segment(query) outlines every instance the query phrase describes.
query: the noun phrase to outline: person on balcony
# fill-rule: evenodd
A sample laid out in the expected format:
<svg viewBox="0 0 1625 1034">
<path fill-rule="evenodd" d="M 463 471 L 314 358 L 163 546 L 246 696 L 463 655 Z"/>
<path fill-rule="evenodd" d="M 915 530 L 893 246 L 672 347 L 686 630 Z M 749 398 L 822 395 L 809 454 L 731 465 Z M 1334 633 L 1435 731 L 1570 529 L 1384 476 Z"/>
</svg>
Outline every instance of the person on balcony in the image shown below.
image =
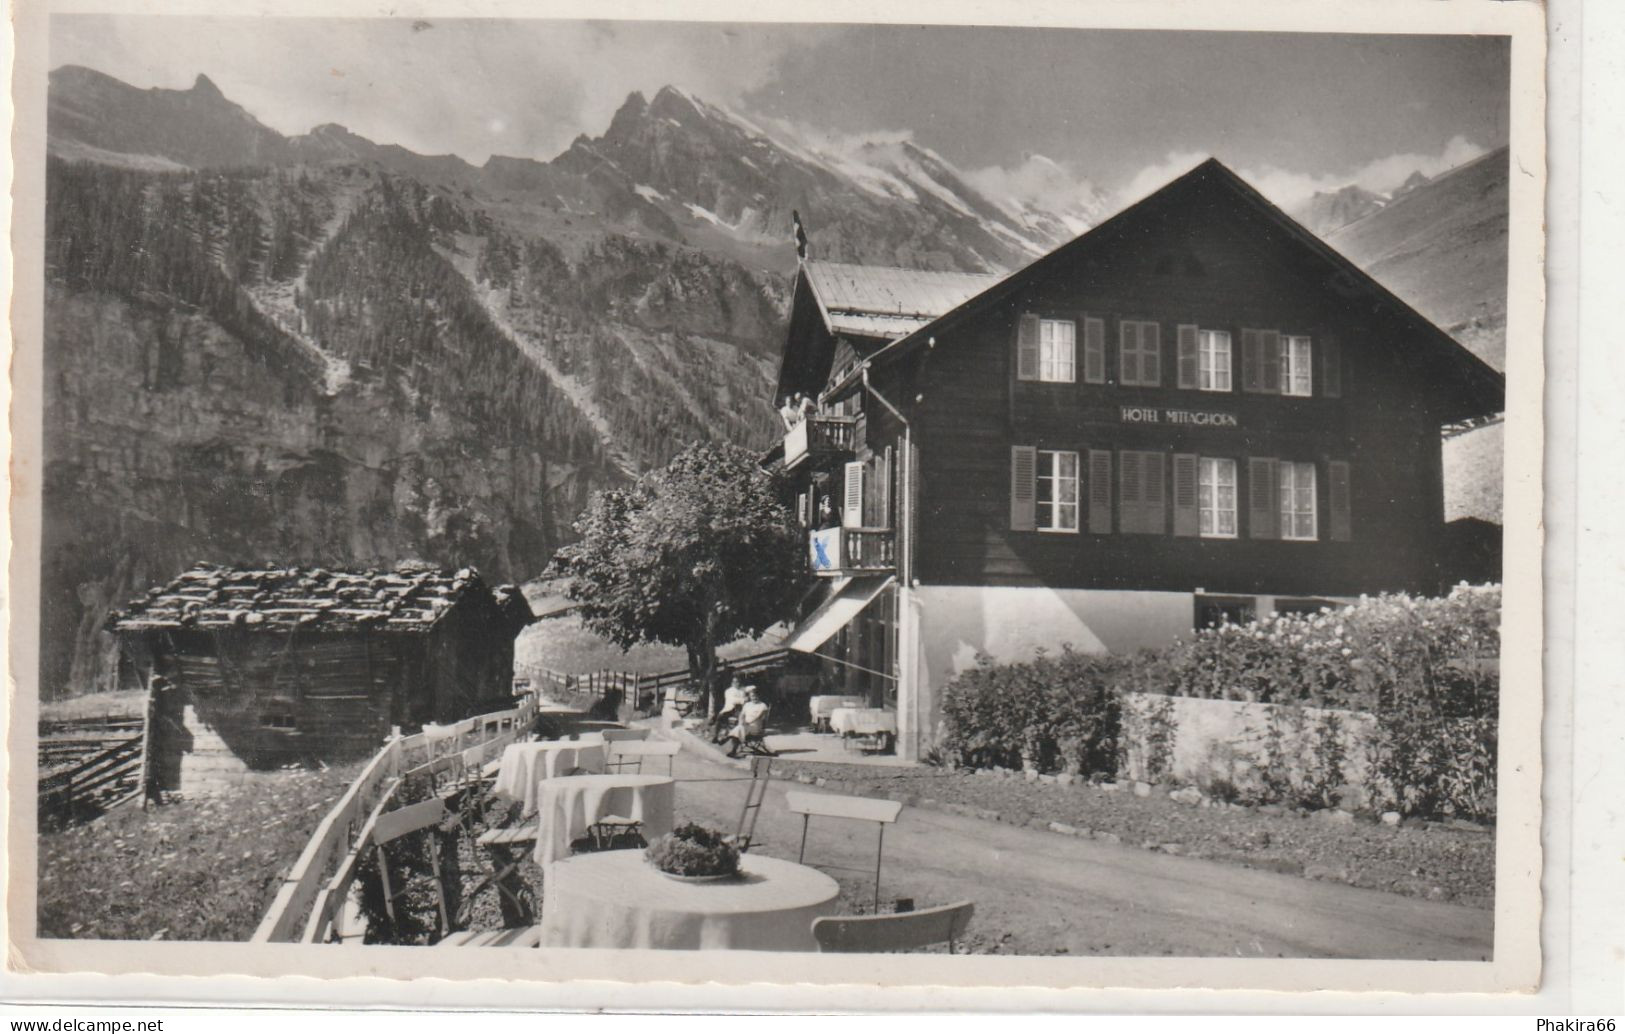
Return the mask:
<svg viewBox="0 0 1625 1034">
<path fill-rule="evenodd" d="M 798 405 L 799 415 L 798 420 L 805 420 L 815 415 L 818 407 L 817 402 L 812 397 L 804 395 L 797 395 L 799 400 Z"/>
<path fill-rule="evenodd" d="M 801 394 L 795 393 L 786 397 L 779 411 L 787 430 L 791 429 L 802 419 Z"/>
</svg>

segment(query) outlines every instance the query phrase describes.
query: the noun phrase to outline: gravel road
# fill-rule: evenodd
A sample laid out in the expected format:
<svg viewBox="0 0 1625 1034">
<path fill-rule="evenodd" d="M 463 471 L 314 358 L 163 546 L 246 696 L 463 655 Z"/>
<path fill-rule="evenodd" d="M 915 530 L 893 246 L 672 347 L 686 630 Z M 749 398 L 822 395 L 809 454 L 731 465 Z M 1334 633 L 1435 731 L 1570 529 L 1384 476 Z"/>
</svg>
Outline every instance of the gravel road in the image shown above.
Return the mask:
<svg viewBox="0 0 1625 1034">
<path fill-rule="evenodd" d="M 1491 956 L 1493 915 L 1488 908 L 1426 900 L 1208 860 L 1157 853 L 919 808 L 906 808 L 897 824 L 886 830 L 882 901 L 909 896 L 919 907 L 967 899 L 977 903 L 969 948 L 975 951 L 1014 954 L 1369 958 L 1481 960 Z M 748 780 L 744 773 L 686 750 L 676 760 L 678 817 L 732 830 L 737 823 Z M 848 904 L 869 904 L 876 841 L 874 824 L 814 819 L 806 859 L 841 880 Z M 785 810 L 785 791 L 818 792 L 798 783 L 774 781 L 761 815 L 755 850 L 794 860 L 801 832 L 801 820 Z"/>
</svg>

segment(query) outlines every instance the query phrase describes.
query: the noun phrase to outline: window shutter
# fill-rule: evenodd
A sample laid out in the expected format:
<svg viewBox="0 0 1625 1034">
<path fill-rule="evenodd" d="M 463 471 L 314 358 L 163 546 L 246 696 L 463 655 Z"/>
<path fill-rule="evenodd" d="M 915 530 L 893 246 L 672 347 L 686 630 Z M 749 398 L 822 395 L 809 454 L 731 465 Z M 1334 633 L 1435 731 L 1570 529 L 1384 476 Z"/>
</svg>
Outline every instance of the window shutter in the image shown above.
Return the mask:
<svg viewBox="0 0 1625 1034">
<path fill-rule="evenodd" d="M 844 469 L 844 488 L 842 525 L 849 528 L 862 527 L 864 512 L 863 507 L 864 495 L 865 465 L 862 461 L 846 462 Z"/>
<path fill-rule="evenodd" d="M 1177 328 L 1177 368 L 1178 388 L 1199 388 L 1198 326 L 1183 324 Z"/>
<path fill-rule="evenodd" d="M 800 493 L 797 498 L 797 514 L 799 522 L 804 526 L 810 525 L 811 521 L 810 493 Z"/>
<path fill-rule="evenodd" d="M 1084 328 L 1084 380 L 1088 383 L 1100 384 L 1105 382 L 1106 376 L 1105 340 L 1104 321 L 1099 318 L 1087 317 L 1083 320 Z"/>
<path fill-rule="evenodd" d="M 1351 542 L 1350 473 L 1349 464 L 1345 461 L 1333 461 L 1328 464 L 1329 495 L 1329 531 L 1331 541 Z"/>
<path fill-rule="evenodd" d="M 1090 450 L 1088 454 L 1089 462 L 1089 500 L 1088 531 L 1094 534 L 1109 534 L 1112 529 L 1111 496 L 1111 452 L 1106 450 Z"/>
<path fill-rule="evenodd" d="M 895 526 L 892 521 L 893 449 L 888 445 L 881 456 L 877 457 L 875 473 L 875 507 L 876 517 L 874 526 L 890 528 Z"/>
<path fill-rule="evenodd" d="M 1141 323 L 1142 334 L 1141 339 L 1141 366 L 1142 384 L 1161 385 L 1161 362 L 1160 323 Z"/>
<path fill-rule="evenodd" d="M 1018 321 L 1017 348 L 1017 380 L 1036 380 L 1039 376 L 1040 322 L 1036 314 L 1023 314 Z"/>
<path fill-rule="evenodd" d="M 1165 486 L 1165 455 L 1157 452 L 1146 452 L 1141 454 L 1144 481 L 1143 490 L 1144 501 L 1143 508 L 1142 531 L 1152 534 L 1163 535 L 1167 530 L 1167 504 Z"/>
<path fill-rule="evenodd" d="M 1125 321 L 1120 321 L 1119 348 L 1120 371 L 1119 384 L 1139 384 L 1140 375 L 1139 352 L 1139 325 Z"/>
<path fill-rule="evenodd" d="M 1320 339 L 1319 348 L 1322 363 L 1321 378 L 1321 392 L 1323 396 L 1331 398 L 1340 398 L 1342 394 L 1342 369 L 1340 347 L 1337 339 L 1328 337 Z"/>
<path fill-rule="evenodd" d="M 1245 328 L 1241 331 L 1242 391 L 1256 393 L 1262 391 L 1262 378 L 1259 331 Z"/>
<path fill-rule="evenodd" d="M 1256 539 L 1278 539 L 1279 507 L 1277 480 L 1277 461 L 1272 458 L 1249 458 L 1248 463 L 1249 501 L 1249 521 L 1250 537 Z"/>
<path fill-rule="evenodd" d="M 1036 528 L 1035 500 L 1036 496 L 1036 448 L 1031 446 L 1013 446 L 1011 450 L 1011 531 L 1030 531 Z"/>
<path fill-rule="evenodd" d="M 1124 451 L 1119 454 L 1119 530 L 1124 533 L 1136 533 L 1142 530 L 1144 509 L 1144 491 L 1141 453 L 1133 451 Z"/>
<path fill-rule="evenodd" d="M 1198 485 L 1198 457 L 1193 454 L 1176 454 L 1173 458 L 1173 535 L 1178 536 L 1193 537 L 1199 534 Z"/>
<path fill-rule="evenodd" d="M 1282 338 L 1279 332 L 1274 330 L 1259 331 L 1260 371 L 1260 392 L 1277 394 L 1282 392 Z"/>
</svg>

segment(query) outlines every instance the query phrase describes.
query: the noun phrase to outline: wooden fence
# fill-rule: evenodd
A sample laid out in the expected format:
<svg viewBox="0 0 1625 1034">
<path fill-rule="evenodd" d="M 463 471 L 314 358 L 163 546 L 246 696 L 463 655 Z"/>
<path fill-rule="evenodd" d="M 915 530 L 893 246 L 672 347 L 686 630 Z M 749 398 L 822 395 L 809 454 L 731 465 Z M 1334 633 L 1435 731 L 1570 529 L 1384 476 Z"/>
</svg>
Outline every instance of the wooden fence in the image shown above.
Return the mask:
<svg viewBox="0 0 1625 1034">
<path fill-rule="evenodd" d="M 326 943 L 344 907 L 359 861 L 370 844 L 370 834 L 379 814 L 389 810 L 402 783 L 417 773 L 431 774 L 478 747 L 482 756 L 530 730 L 537 715 L 537 696 L 531 692 L 515 709 L 472 717 L 455 725 L 388 740 L 322 821 L 282 885 L 250 941 L 259 943 L 280 942 Z"/>
<path fill-rule="evenodd" d="M 41 776 L 38 782 L 38 804 L 42 824 L 67 823 L 82 815 L 94 814 L 133 798 L 140 793 L 143 746 L 143 735 L 113 739 L 80 737 L 40 742 L 41 767 L 67 765 Z"/>
</svg>

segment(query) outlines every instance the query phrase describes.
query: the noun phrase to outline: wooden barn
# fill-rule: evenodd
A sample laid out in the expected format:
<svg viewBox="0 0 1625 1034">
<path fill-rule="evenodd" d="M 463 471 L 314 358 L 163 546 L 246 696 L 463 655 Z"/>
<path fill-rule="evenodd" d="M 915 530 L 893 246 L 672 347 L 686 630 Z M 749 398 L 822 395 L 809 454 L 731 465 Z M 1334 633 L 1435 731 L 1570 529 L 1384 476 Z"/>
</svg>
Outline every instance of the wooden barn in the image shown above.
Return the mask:
<svg viewBox="0 0 1625 1034">
<path fill-rule="evenodd" d="M 375 751 L 396 725 L 408 730 L 511 706 L 515 636 L 534 619 L 522 593 L 510 585 L 491 589 L 473 568 L 450 573 L 415 564 L 381 572 L 269 566 L 229 567 L 200 564 L 111 617 L 108 628 L 118 637 L 127 678 L 154 687 L 148 746 L 149 790 L 199 792 L 233 781 L 246 771 L 359 757 Z"/>
<path fill-rule="evenodd" d="M 775 402 L 805 394 L 818 408 L 792 424 L 769 459 L 783 470 L 809 538 L 809 562 L 825 582 L 787 644 L 825 659 L 827 683 L 895 712 L 900 754 L 918 758 L 937 737 L 943 686 L 978 657 L 1029 658 L 1037 649 L 1124 652 L 1166 644 L 1210 624 L 1306 610 L 1380 591 L 1438 592 L 1468 571 L 1453 556 L 1444 520 L 1440 428 L 1502 411 L 1503 377 L 1215 161 L 1209 161 L 1061 247 L 1004 278 L 805 261 L 797 279 Z M 1494 527 L 1481 529 L 1474 575 L 1495 575 Z"/>
</svg>

